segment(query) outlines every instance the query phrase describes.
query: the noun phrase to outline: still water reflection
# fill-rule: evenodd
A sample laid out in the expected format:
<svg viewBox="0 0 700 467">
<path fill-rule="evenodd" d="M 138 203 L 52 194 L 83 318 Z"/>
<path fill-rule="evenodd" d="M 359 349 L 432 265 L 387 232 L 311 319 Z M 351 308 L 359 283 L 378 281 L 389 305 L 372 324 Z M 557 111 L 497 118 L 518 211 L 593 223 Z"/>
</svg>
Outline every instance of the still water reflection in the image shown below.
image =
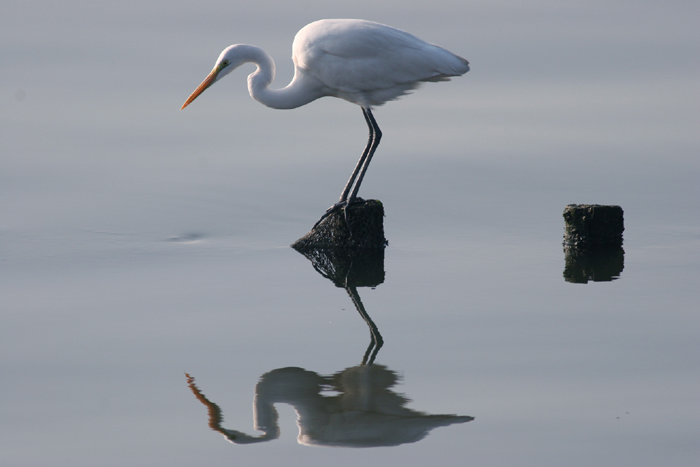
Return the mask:
<svg viewBox="0 0 700 467">
<path fill-rule="evenodd" d="M 619 278 L 624 268 L 624 251 L 622 247 L 602 247 L 583 250 L 565 247 L 565 266 L 563 274 L 565 281 L 572 283 L 588 283 L 589 281 L 598 282 L 603 282 L 615 280 Z"/>
<path fill-rule="evenodd" d="M 370 332 L 370 343 L 362 359 L 362 364 L 372 364 L 384 342 L 379 330 L 367 312 L 357 291 L 357 287 L 376 287 L 385 281 L 384 248 L 359 249 L 337 248 L 327 248 L 321 249 L 311 248 L 307 249 L 299 248 L 299 252 L 312 262 L 314 269 L 337 286 L 345 289 L 358 312 L 368 325 Z"/>
<path fill-rule="evenodd" d="M 222 427 L 222 412 L 218 405 L 208 399 L 194 383 L 194 378 L 188 375 L 188 384 L 194 395 L 208 408 L 209 426 L 234 444 L 248 444 L 276 439 L 281 435 L 274 403 L 286 403 L 291 405 L 297 413 L 299 430 L 298 442 L 310 446 L 362 447 L 395 446 L 422 440 L 433 428 L 471 421 L 474 417 L 442 414 L 431 415 L 404 407 L 410 400 L 392 390 L 398 380 L 397 373 L 382 365 L 357 365 L 327 376 L 301 368 L 293 367 L 276 369 L 262 375 L 255 389 L 254 408 L 254 428 L 264 434 L 255 436 Z M 322 394 L 329 391 L 336 393 L 332 395 Z"/>
<path fill-rule="evenodd" d="M 312 264 L 319 273 L 347 291 L 358 312 L 368 325 L 370 332 L 370 343 L 362 359 L 362 364 L 344 369 L 332 375 L 323 375 L 298 367 L 279 368 L 263 374 L 255 387 L 254 408 L 254 428 L 263 434 L 257 436 L 222 427 L 223 417 L 220 407 L 205 396 L 191 375 L 187 374 L 188 385 L 195 397 L 207 407 L 210 427 L 234 444 L 249 444 L 277 439 L 281 435 L 275 403 L 287 403 L 296 410 L 299 429 L 298 443 L 310 446 L 359 447 L 395 446 L 422 440 L 433 428 L 471 421 L 475 417 L 446 414 L 428 414 L 405 407 L 409 399 L 393 390 L 399 380 L 397 372 L 373 362 L 384 342 L 377 327 L 368 314 L 357 291 L 358 287 L 376 287 L 384 281 L 384 249 L 369 250 L 325 249 L 300 251 Z"/>
</svg>

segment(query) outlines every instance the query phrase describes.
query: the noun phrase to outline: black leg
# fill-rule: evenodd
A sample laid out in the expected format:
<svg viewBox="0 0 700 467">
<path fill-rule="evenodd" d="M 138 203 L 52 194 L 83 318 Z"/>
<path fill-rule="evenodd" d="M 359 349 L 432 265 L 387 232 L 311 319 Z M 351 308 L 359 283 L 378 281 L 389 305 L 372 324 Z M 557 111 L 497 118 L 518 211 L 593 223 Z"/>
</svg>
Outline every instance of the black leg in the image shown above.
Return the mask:
<svg viewBox="0 0 700 467">
<path fill-rule="evenodd" d="M 364 164 L 372 147 L 375 136 L 374 126 L 368 115 L 369 109 L 362 108 L 362 111 L 369 129 L 369 136 L 367 144 L 348 182 L 342 192 L 340 198 L 339 203 L 345 203 L 356 179 Z"/>
<path fill-rule="evenodd" d="M 362 180 L 372 157 L 381 138 L 381 132 L 370 110 L 370 109 L 362 107 L 362 111 L 369 129 L 369 136 L 367 144 L 351 176 L 341 194 L 339 201 L 328 209 L 320 219 L 314 225 L 314 229 L 325 219 L 331 214 L 339 209 L 344 208 L 356 198 Z"/>
<path fill-rule="evenodd" d="M 362 169 L 351 193 L 348 199 L 348 202 L 352 202 L 355 198 L 358 192 L 364 177 L 375 151 L 379 144 L 382 136 L 382 133 L 376 122 L 370 109 L 368 108 L 364 108 L 362 109 L 369 127 L 370 127 L 370 141 L 367 148 L 365 150 L 367 154 L 363 154 L 364 161 L 362 163 Z"/>
</svg>

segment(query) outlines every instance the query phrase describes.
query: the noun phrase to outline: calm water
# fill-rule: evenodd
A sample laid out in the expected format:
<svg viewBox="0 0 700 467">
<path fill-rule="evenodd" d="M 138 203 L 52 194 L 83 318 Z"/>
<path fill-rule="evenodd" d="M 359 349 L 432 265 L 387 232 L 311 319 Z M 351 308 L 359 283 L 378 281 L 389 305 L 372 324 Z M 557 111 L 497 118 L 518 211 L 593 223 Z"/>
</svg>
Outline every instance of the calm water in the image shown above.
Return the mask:
<svg viewBox="0 0 700 467">
<path fill-rule="evenodd" d="M 173 9 L 160 2 L 136 2 L 104 7 L 85 2 L 23 2 L 2 17 L 0 201 L 0 285 L 2 397 L 0 424 L 0 462 L 3 466 L 186 465 L 277 465 L 692 466 L 700 456 L 698 326 L 700 263 L 697 60 L 696 5 L 682 1 L 658 6 L 621 3 L 541 4 L 529 10 L 508 2 L 470 7 L 452 2 L 420 4 L 399 15 L 396 4 L 345 6 L 339 2 L 273 13 L 263 5 L 238 10 L 227 1 Z M 246 96 L 244 70 L 229 76 L 181 113 L 178 107 L 207 73 L 220 50 L 234 41 L 261 45 L 278 60 L 278 82 L 290 79 L 289 49 L 294 32 L 312 19 L 342 16 L 372 19 L 402 27 L 467 57 L 474 67 L 466 77 L 432 86 L 375 112 L 385 136 L 360 193 L 385 203 L 388 247 L 373 277 L 354 288 L 339 287 L 288 245 L 304 234 L 337 197 L 366 139 L 359 108 L 329 98 L 288 113 L 265 109 Z M 564 278 L 563 209 L 569 203 L 619 204 L 625 210 L 624 267 L 614 280 L 573 284 Z M 363 365 L 371 333 L 358 308 L 370 318 L 385 341 L 372 366 Z"/>
</svg>

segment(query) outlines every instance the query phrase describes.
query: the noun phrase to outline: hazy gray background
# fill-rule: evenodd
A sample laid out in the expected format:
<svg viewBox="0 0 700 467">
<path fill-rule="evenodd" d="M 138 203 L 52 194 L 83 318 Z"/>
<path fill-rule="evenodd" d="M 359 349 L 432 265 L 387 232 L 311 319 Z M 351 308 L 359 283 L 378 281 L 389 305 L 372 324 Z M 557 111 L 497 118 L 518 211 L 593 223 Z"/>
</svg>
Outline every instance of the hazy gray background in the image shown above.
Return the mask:
<svg viewBox="0 0 700 467">
<path fill-rule="evenodd" d="M 9 466 L 80 465 L 382 465 L 691 466 L 698 460 L 698 314 L 700 271 L 700 118 L 698 4 L 692 1 L 462 2 L 191 2 L 126 1 L 110 2 L 5 1 L 0 18 L 0 350 L 0 464 Z M 293 411 L 282 405 L 282 440 L 257 446 L 232 446 L 208 429 L 204 407 L 187 390 L 183 372 L 193 373 L 204 392 L 222 405 L 227 426 L 250 432 L 253 389 L 261 374 L 289 365 L 328 375 L 359 363 L 369 336 L 347 295 L 317 274 L 305 259 L 289 248 L 337 198 L 366 140 L 366 126 L 357 107 L 330 97 L 289 112 L 268 109 L 249 98 L 244 77 L 254 69 L 250 64 L 214 86 L 183 112 L 178 108 L 211 69 L 221 49 L 236 42 L 265 48 L 277 62 L 276 88 L 292 78 L 291 45 L 295 32 L 312 20 L 335 17 L 363 18 L 391 24 L 466 57 L 473 67 L 465 77 L 425 87 L 374 112 L 385 135 L 360 194 L 382 200 L 387 210 L 386 283 L 360 294 L 387 341 L 377 360 L 405 377 L 401 387 L 417 410 L 476 416 L 469 424 L 437 429 L 424 441 L 395 448 L 361 450 L 310 448 L 296 445 Z M 574 285 L 563 281 L 562 210 L 567 203 L 620 204 L 625 210 L 625 270 L 615 282 Z"/>
</svg>

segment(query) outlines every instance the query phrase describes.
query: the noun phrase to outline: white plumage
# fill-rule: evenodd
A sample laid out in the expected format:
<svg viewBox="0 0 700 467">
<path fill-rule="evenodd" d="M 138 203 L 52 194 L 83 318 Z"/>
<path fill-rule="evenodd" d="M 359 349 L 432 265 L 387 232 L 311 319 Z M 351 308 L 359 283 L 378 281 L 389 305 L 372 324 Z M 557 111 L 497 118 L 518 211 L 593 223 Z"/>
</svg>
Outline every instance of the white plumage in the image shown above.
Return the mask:
<svg viewBox="0 0 700 467">
<path fill-rule="evenodd" d="M 453 76 L 459 76 L 469 71 L 468 61 L 440 47 L 428 43 L 404 31 L 371 21 L 347 19 L 327 19 L 311 23 L 300 30 L 294 38 L 292 56 L 295 66 L 295 75 L 289 85 L 281 89 L 269 89 L 275 74 L 274 60 L 264 51 L 255 46 L 237 44 L 226 48 L 220 55 L 213 70 L 183 104 L 183 109 L 210 86 L 244 63 L 253 62 L 258 69 L 248 77 L 248 85 L 251 96 L 268 107 L 279 109 L 289 109 L 301 106 L 321 97 L 330 96 L 341 98 L 361 106 L 371 134 L 368 143 L 338 202 L 329 211 L 345 206 L 354 200 L 373 154 L 381 138 L 381 133 L 370 109 L 402 96 L 424 82 L 449 80 Z"/>
<path fill-rule="evenodd" d="M 297 71 L 316 80 L 327 88 L 324 94 L 339 97 L 364 107 L 378 106 L 396 98 L 417 87 L 421 82 L 447 80 L 452 76 L 462 75 L 469 70 L 468 61 L 444 49 L 426 42 L 406 32 L 377 23 L 359 20 L 321 20 L 308 25 L 299 31 L 293 42 L 293 58 Z"/>
</svg>

